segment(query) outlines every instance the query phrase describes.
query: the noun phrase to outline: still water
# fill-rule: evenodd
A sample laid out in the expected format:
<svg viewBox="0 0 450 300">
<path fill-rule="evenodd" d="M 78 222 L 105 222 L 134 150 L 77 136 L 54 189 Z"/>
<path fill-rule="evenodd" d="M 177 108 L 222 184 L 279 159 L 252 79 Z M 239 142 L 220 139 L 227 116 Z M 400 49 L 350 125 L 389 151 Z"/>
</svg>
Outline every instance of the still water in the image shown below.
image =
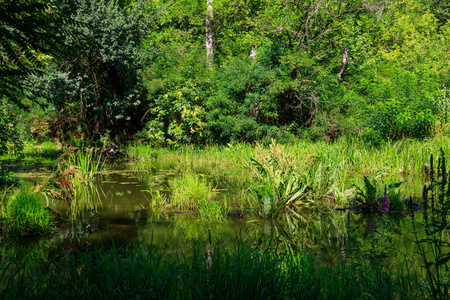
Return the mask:
<svg viewBox="0 0 450 300">
<path fill-rule="evenodd" d="M 220 223 L 211 223 L 199 220 L 199 215 L 192 212 L 176 210 L 167 205 L 156 205 L 152 196 L 156 192 L 169 198 L 171 192 L 169 182 L 174 175 L 173 171 L 155 171 L 150 174 L 138 171 L 125 170 L 122 165 L 101 175 L 101 180 L 86 183 L 86 197 L 95 203 L 96 209 L 83 210 L 77 218 L 71 218 L 66 204 L 60 200 L 50 199 L 47 204 L 55 214 L 58 226 L 57 232 L 51 235 L 33 239 L 13 239 L 0 235 L 0 250 L 5 255 L 23 255 L 30 253 L 45 260 L 48 256 L 62 251 L 73 255 L 96 248 L 110 248 L 114 242 L 116 248 L 139 244 L 151 244 L 157 249 L 167 253 L 187 251 L 193 247 L 193 241 L 206 244 L 210 241 L 232 249 L 238 239 L 257 245 L 265 245 L 269 242 L 275 245 L 287 244 L 295 248 L 308 248 L 326 261 L 343 259 L 356 248 L 360 251 L 370 253 L 375 259 L 390 257 L 394 259 L 413 255 L 414 249 L 413 237 L 411 233 L 411 222 L 408 217 L 400 216 L 369 217 L 351 214 L 347 211 L 330 210 L 311 214 L 307 220 L 299 225 L 287 218 L 279 222 L 264 220 L 245 212 L 245 217 L 227 216 L 225 221 Z M 43 165 L 27 166 L 25 170 L 15 174 L 31 185 L 49 175 L 49 166 Z M 211 178 L 220 189 L 220 193 L 231 199 L 237 197 L 233 188 L 228 185 L 226 178 Z M 405 190 L 418 191 L 423 183 L 419 178 L 395 178 L 406 183 Z M 238 209 L 231 206 L 228 210 Z"/>
</svg>

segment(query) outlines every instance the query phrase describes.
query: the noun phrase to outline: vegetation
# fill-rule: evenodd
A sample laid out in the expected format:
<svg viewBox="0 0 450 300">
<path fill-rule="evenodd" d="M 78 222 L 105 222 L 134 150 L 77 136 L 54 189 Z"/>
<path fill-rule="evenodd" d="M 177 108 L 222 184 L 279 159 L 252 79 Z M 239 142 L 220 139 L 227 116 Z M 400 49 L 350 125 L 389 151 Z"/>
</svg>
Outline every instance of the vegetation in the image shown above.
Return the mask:
<svg viewBox="0 0 450 300">
<path fill-rule="evenodd" d="M 48 233 L 52 230 L 53 226 L 49 213 L 42 204 L 41 197 L 35 192 L 31 190 L 19 190 L 11 197 L 10 197 L 6 206 L 6 212 L 4 215 L 5 219 L 3 227 L 9 233 L 17 235 L 35 235 Z"/>
<path fill-rule="evenodd" d="M 448 38 L 450 30 L 446 5 L 441 1 L 336 1 L 309 0 L 300 4 L 273 0 L 252 1 L 218 0 L 207 9 L 207 2 L 151 1 L 56 0 L 49 2 L 35 0 L 26 2 L 4 1 L 0 26 L 4 37 L 1 42 L 2 82 L 9 82 L 1 92 L 2 105 L 0 150 L 4 151 L 7 144 L 15 143 L 24 134 L 9 125 L 25 124 L 24 119 L 15 118 L 10 107 L 22 106 L 34 117 L 26 123 L 38 125 L 42 132 L 41 138 L 55 138 L 65 143 L 140 140 L 156 145 L 208 144 L 244 141 L 270 143 L 272 137 L 282 142 L 295 141 L 299 138 L 334 140 L 344 135 L 373 145 L 405 138 L 421 139 L 447 130 L 449 86 Z M 213 64 L 207 62 L 204 27 L 209 12 L 215 16 L 207 22 L 214 40 Z M 39 24 L 35 27 L 23 26 L 31 22 Z"/>
<path fill-rule="evenodd" d="M 450 283 L 448 277 L 448 262 L 450 259 L 450 243 L 447 238 L 450 227 L 450 188 L 448 182 L 448 174 L 446 164 L 446 159 L 442 150 L 438 161 L 437 172 L 434 168 L 432 155 L 430 161 L 430 184 L 424 187 L 422 206 L 422 218 L 421 222 L 417 220 L 414 215 L 414 209 L 411 209 L 414 228 L 415 241 L 418 245 L 418 249 L 424 264 L 431 294 L 433 297 L 442 299 L 448 297 L 450 288 Z M 417 227 L 424 227 L 425 231 L 425 235 L 420 235 Z M 412 200 L 410 204 L 412 207 Z"/>
<path fill-rule="evenodd" d="M 289 249 L 252 249 L 238 240 L 233 251 L 229 252 L 218 246 L 211 249 L 194 243 L 194 252 L 190 254 L 180 253 L 176 256 L 168 257 L 156 252 L 152 245 L 135 248 L 114 248 L 110 250 L 99 249 L 77 257 L 70 256 L 54 258 L 42 264 L 38 271 L 31 271 L 24 264 L 9 276 L 4 272 L 0 272 L 0 294 L 6 298 L 49 297 L 56 294 L 71 298 L 77 291 L 77 297 L 89 298 L 98 297 L 107 297 L 129 298 L 138 296 L 148 298 L 212 298 L 217 299 L 268 298 L 283 297 L 305 299 L 359 299 L 367 297 L 382 298 L 398 298 L 417 299 L 428 295 L 419 278 L 379 265 L 369 265 L 359 261 L 339 263 L 328 265 L 321 263 L 305 251 L 295 252 Z M 2 258 L 4 267 L 13 264 L 8 258 Z"/>
<path fill-rule="evenodd" d="M 255 218 L 241 226 L 255 235 L 253 244 L 239 242 L 235 250 L 213 245 L 211 241 L 189 253 L 180 252 L 163 256 L 153 246 L 84 250 L 73 256 L 39 254 L 39 262 L 29 265 L 22 258 L 19 263 L 0 253 L 0 295 L 4 298 L 47 297 L 76 294 L 82 297 L 247 298 L 448 298 L 448 245 L 449 204 L 448 171 L 450 94 L 450 15 L 446 0 L 315 0 L 293 1 L 271 0 L 50 0 L 0 1 L 0 173 L 2 234 L 40 235 L 54 228 L 48 212 L 40 203 L 41 192 L 49 203 L 65 204 L 58 225 L 72 224 L 67 236 L 91 235 L 116 225 L 126 234 L 139 237 L 142 228 L 156 219 L 174 220 L 173 214 L 191 214 L 209 227 L 235 217 L 237 223 L 248 215 Z M 116 143 L 129 154 L 128 172 L 146 186 L 142 190 L 135 181 L 120 184 L 134 186 L 138 191 L 127 188 L 105 194 L 96 179 L 116 176 L 105 171 L 107 164 L 94 148 Z M 144 203 L 121 203 L 129 209 L 119 224 L 110 224 L 97 214 L 102 201 L 120 195 L 127 201 L 135 191 L 145 195 Z M 406 261 L 401 265 L 391 254 L 401 234 L 415 240 L 415 254 L 421 258 L 422 270 Z M 51 175 L 25 180 L 13 195 L 8 194 L 19 175 L 18 168 L 28 165 L 34 174 L 39 162 L 56 162 Z M 182 229 L 178 233 L 197 239 L 201 233 Z M 442 149 L 438 164 L 427 159 Z M 339 248 L 331 262 L 330 255 L 319 255 Z M 62 249 L 71 254 L 72 239 Z M 120 215 L 117 204 L 107 213 Z M 107 167 L 122 169 L 111 160 Z M 417 185 L 407 183 L 420 177 Z M 271 240 L 267 247 L 262 236 Z"/>
<path fill-rule="evenodd" d="M 188 172 L 183 174 L 180 178 L 175 179 L 172 184 L 172 205 L 180 208 L 191 209 L 198 209 L 208 201 L 211 201 L 213 197 L 213 189 L 211 185 L 202 178 L 197 175 L 193 173 Z"/>
</svg>

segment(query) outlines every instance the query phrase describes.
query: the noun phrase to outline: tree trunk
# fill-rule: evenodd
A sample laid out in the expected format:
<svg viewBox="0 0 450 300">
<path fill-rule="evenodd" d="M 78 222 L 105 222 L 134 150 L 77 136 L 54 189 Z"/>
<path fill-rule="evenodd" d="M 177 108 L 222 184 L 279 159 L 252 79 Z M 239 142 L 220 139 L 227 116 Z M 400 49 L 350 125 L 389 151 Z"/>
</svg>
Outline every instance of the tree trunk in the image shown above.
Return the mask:
<svg viewBox="0 0 450 300">
<path fill-rule="evenodd" d="M 207 0 L 207 5 L 206 26 L 206 41 L 207 59 L 207 63 L 209 68 L 212 68 L 213 62 L 213 36 L 211 26 L 211 22 L 213 18 L 213 8 L 212 6 L 213 0 Z"/>
<path fill-rule="evenodd" d="M 338 74 L 339 78 L 341 78 L 344 72 L 346 66 L 348 62 L 348 57 L 349 49 L 345 48 L 343 57 L 342 61 L 342 65 L 340 70 Z"/>
</svg>

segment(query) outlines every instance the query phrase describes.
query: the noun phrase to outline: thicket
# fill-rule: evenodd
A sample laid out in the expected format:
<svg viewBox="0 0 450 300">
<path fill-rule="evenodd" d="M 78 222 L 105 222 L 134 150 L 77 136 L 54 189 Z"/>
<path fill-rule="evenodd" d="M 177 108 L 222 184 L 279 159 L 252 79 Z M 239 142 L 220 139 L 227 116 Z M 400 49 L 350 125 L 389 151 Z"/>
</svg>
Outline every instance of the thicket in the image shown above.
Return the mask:
<svg viewBox="0 0 450 300">
<path fill-rule="evenodd" d="M 37 126 L 39 139 L 53 138 L 74 144 L 105 141 L 127 142 L 133 139 L 160 145 L 227 143 L 258 140 L 269 143 L 272 138 L 286 142 L 301 138 L 334 140 L 345 134 L 375 145 L 387 140 L 407 138 L 422 138 L 447 129 L 450 75 L 449 48 L 450 28 L 448 6 L 442 1 L 389 0 L 385 1 L 317 1 L 288 2 L 279 0 L 218 0 L 213 2 L 213 17 L 209 22 L 214 40 L 214 64 L 207 64 L 205 40 L 207 11 L 207 1 L 156 1 L 56 0 L 48 2 L 29 0 L 29 7 L 21 2 L 7 1 L 0 19 L 0 30 L 5 33 L 0 41 L 3 76 L 8 85 L 0 89 L 2 115 L 0 119 L 0 151 L 6 151 L 23 133 L 16 130 L 24 118 L 13 118 L 6 104 L 29 108 L 25 115 L 32 116 L 22 130 L 31 133 Z M 29 15 L 40 17 L 40 36 L 23 26 Z M 46 113 L 29 113 L 40 108 Z M 54 33 L 55 38 L 45 38 L 49 33 Z M 36 129 L 29 138 L 37 138 Z"/>
</svg>

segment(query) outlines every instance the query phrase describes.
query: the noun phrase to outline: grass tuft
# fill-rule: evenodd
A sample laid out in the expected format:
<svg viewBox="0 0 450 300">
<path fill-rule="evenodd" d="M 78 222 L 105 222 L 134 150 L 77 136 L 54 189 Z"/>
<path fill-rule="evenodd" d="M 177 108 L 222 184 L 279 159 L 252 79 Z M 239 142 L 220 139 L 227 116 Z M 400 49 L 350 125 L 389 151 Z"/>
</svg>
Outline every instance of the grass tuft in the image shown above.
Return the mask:
<svg viewBox="0 0 450 300">
<path fill-rule="evenodd" d="M 4 223 L 5 230 L 11 234 L 20 235 L 37 235 L 47 233 L 52 230 L 52 224 L 50 216 L 47 209 L 41 205 L 41 199 L 38 194 L 30 190 L 23 189 L 16 192 L 9 200 L 6 207 L 6 214 L 5 212 L 6 219 Z"/>
</svg>

